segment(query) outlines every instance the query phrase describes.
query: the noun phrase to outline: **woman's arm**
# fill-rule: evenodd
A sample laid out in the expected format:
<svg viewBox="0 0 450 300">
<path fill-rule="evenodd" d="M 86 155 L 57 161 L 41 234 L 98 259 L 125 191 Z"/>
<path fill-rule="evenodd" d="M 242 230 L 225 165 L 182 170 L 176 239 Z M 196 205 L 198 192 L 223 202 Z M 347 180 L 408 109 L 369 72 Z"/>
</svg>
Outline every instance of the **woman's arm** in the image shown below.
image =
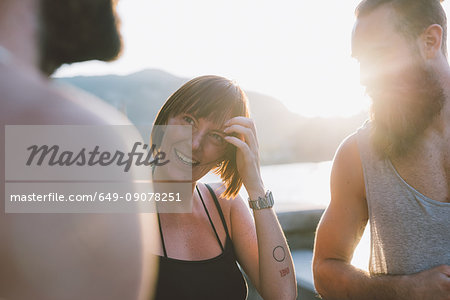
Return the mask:
<svg viewBox="0 0 450 300">
<path fill-rule="evenodd" d="M 239 195 L 232 203 L 230 215 L 231 221 L 231 233 L 238 260 L 250 279 L 264 299 L 296 299 L 296 279 L 291 254 L 275 213 L 272 208 L 265 208 L 253 211 L 253 219 L 247 204 Z M 242 138 L 229 136 L 225 139 L 238 148 L 237 157 L 238 170 L 251 200 L 255 200 L 259 197 L 265 197 L 265 192 L 260 173 L 258 147 L 254 123 L 250 118 L 236 117 L 227 122 L 226 133 L 236 132 L 240 134 Z"/>
<path fill-rule="evenodd" d="M 294 267 L 289 249 L 276 216 L 272 208 L 268 208 L 254 211 L 253 215 L 253 219 L 247 205 L 241 197 L 237 197 L 231 207 L 231 227 L 233 239 L 233 244 L 235 248 L 239 262 L 249 277 L 252 282 L 264 299 L 296 299 L 296 283 Z"/>
</svg>

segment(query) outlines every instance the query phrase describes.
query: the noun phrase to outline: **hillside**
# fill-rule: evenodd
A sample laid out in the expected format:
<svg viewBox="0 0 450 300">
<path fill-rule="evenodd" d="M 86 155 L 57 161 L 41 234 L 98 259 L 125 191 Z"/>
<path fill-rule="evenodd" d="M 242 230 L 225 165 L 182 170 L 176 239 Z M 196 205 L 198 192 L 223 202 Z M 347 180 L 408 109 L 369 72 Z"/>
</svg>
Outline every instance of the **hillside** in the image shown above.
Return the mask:
<svg viewBox="0 0 450 300">
<path fill-rule="evenodd" d="M 254 92 L 248 91 L 251 113 L 256 123 L 260 145 L 261 159 L 262 164 L 270 164 L 330 160 L 343 138 L 357 129 L 367 117 L 367 113 L 362 113 L 349 118 L 307 118 L 291 112 L 279 101 L 272 97 Z M 177 77 L 163 71 L 151 69 L 124 76 L 113 75 L 99 76 L 82 76 L 56 79 L 71 84 L 97 96 L 125 113 L 132 122 L 137 125 L 151 125 L 159 109 L 167 98 L 188 79 Z"/>
</svg>

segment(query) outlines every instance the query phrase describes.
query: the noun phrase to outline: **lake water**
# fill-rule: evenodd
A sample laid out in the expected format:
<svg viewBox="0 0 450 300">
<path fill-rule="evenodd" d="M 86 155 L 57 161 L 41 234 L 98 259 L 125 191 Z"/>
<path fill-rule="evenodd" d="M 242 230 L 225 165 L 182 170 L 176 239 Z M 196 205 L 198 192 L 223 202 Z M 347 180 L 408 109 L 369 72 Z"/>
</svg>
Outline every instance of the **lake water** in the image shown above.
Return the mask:
<svg viewBox="0 0 450 300">
<path fill-rule="evenodd" d="M 299 210 L 324 208 L 329 204 L 330 198 L 330 192 L 329 181 L 332 163 L 331 161 L 326 161 L 315 163 L 298 163 L 264 166 L 260 169 L 266 189 L 271 189 L 275 202 L 274 208 L 276 211 Z M 369 226 L 367 226 L 360 243 L 356 249 L 352 262 L 353 265 L 367 271 L 370 251 L 370 247 Z M 201 180 L 207 182 L 219 181 L 219 178 L 213 174 L 209 174 Z M 245 200 L 248 197 L 244 187 L 240 193 Z"/>
</svg>

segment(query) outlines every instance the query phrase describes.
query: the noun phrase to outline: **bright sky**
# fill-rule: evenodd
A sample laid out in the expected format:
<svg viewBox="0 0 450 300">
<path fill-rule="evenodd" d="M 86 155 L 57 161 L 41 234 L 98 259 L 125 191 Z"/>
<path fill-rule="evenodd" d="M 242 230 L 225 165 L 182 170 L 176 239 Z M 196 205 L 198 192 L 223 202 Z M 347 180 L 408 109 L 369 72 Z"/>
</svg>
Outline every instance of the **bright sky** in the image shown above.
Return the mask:
<svg viewBox="0 0 450 300">
<path fill-rule="evenodd" d="M 119 11 L 122 21 L 122 33 L 125 45 L 124 55 L 114 63 L 89 62 L 62 67 L 55 76 L 118 74 L 127 74 L 147 68 L 155 68 L 188 78 L 206 74 L 216 74 L 236 80 L 244 89 L 271 95 L 281 101 L 291 110 L 304 116 L 348 116 L 368 108 L 370 103 L 359 83 L 359 67 L 356 61 L 350 57 L 350 40 L 354 17 L 354 10 L 360 0 L 332 0 L 308 1 L 300 0 L 119 0 Z M 450 1 L 445 1 L 444 8 L 450 13 Z"/>
</svg>

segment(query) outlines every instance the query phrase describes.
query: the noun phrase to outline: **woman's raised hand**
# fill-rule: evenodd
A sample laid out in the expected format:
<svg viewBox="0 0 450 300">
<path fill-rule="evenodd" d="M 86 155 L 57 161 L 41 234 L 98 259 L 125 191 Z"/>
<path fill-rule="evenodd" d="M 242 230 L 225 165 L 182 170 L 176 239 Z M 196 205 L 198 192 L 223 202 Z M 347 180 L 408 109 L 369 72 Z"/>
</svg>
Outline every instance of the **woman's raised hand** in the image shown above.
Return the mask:
<svg viewBox="0 0 450 300">
<path fill-rule="evenodd" d="M 253 120 L 249 118 L 238 116 L 240 117 L 235 117 L 225 122 L 225 127 L 224 132 L 230 135 L 225 137 L 225 140 L 237 147 L 236 160 L 238 171 L 243 181 L 243 183 L 251 199 L 253 195 L 264 196 L 264 188 L 260 173 L 259 151 L 259 147 L 256 132 L 256 128 Z M 239 137 L 231 136 L 232 133 L 236 133 Z"/>
</svg>

